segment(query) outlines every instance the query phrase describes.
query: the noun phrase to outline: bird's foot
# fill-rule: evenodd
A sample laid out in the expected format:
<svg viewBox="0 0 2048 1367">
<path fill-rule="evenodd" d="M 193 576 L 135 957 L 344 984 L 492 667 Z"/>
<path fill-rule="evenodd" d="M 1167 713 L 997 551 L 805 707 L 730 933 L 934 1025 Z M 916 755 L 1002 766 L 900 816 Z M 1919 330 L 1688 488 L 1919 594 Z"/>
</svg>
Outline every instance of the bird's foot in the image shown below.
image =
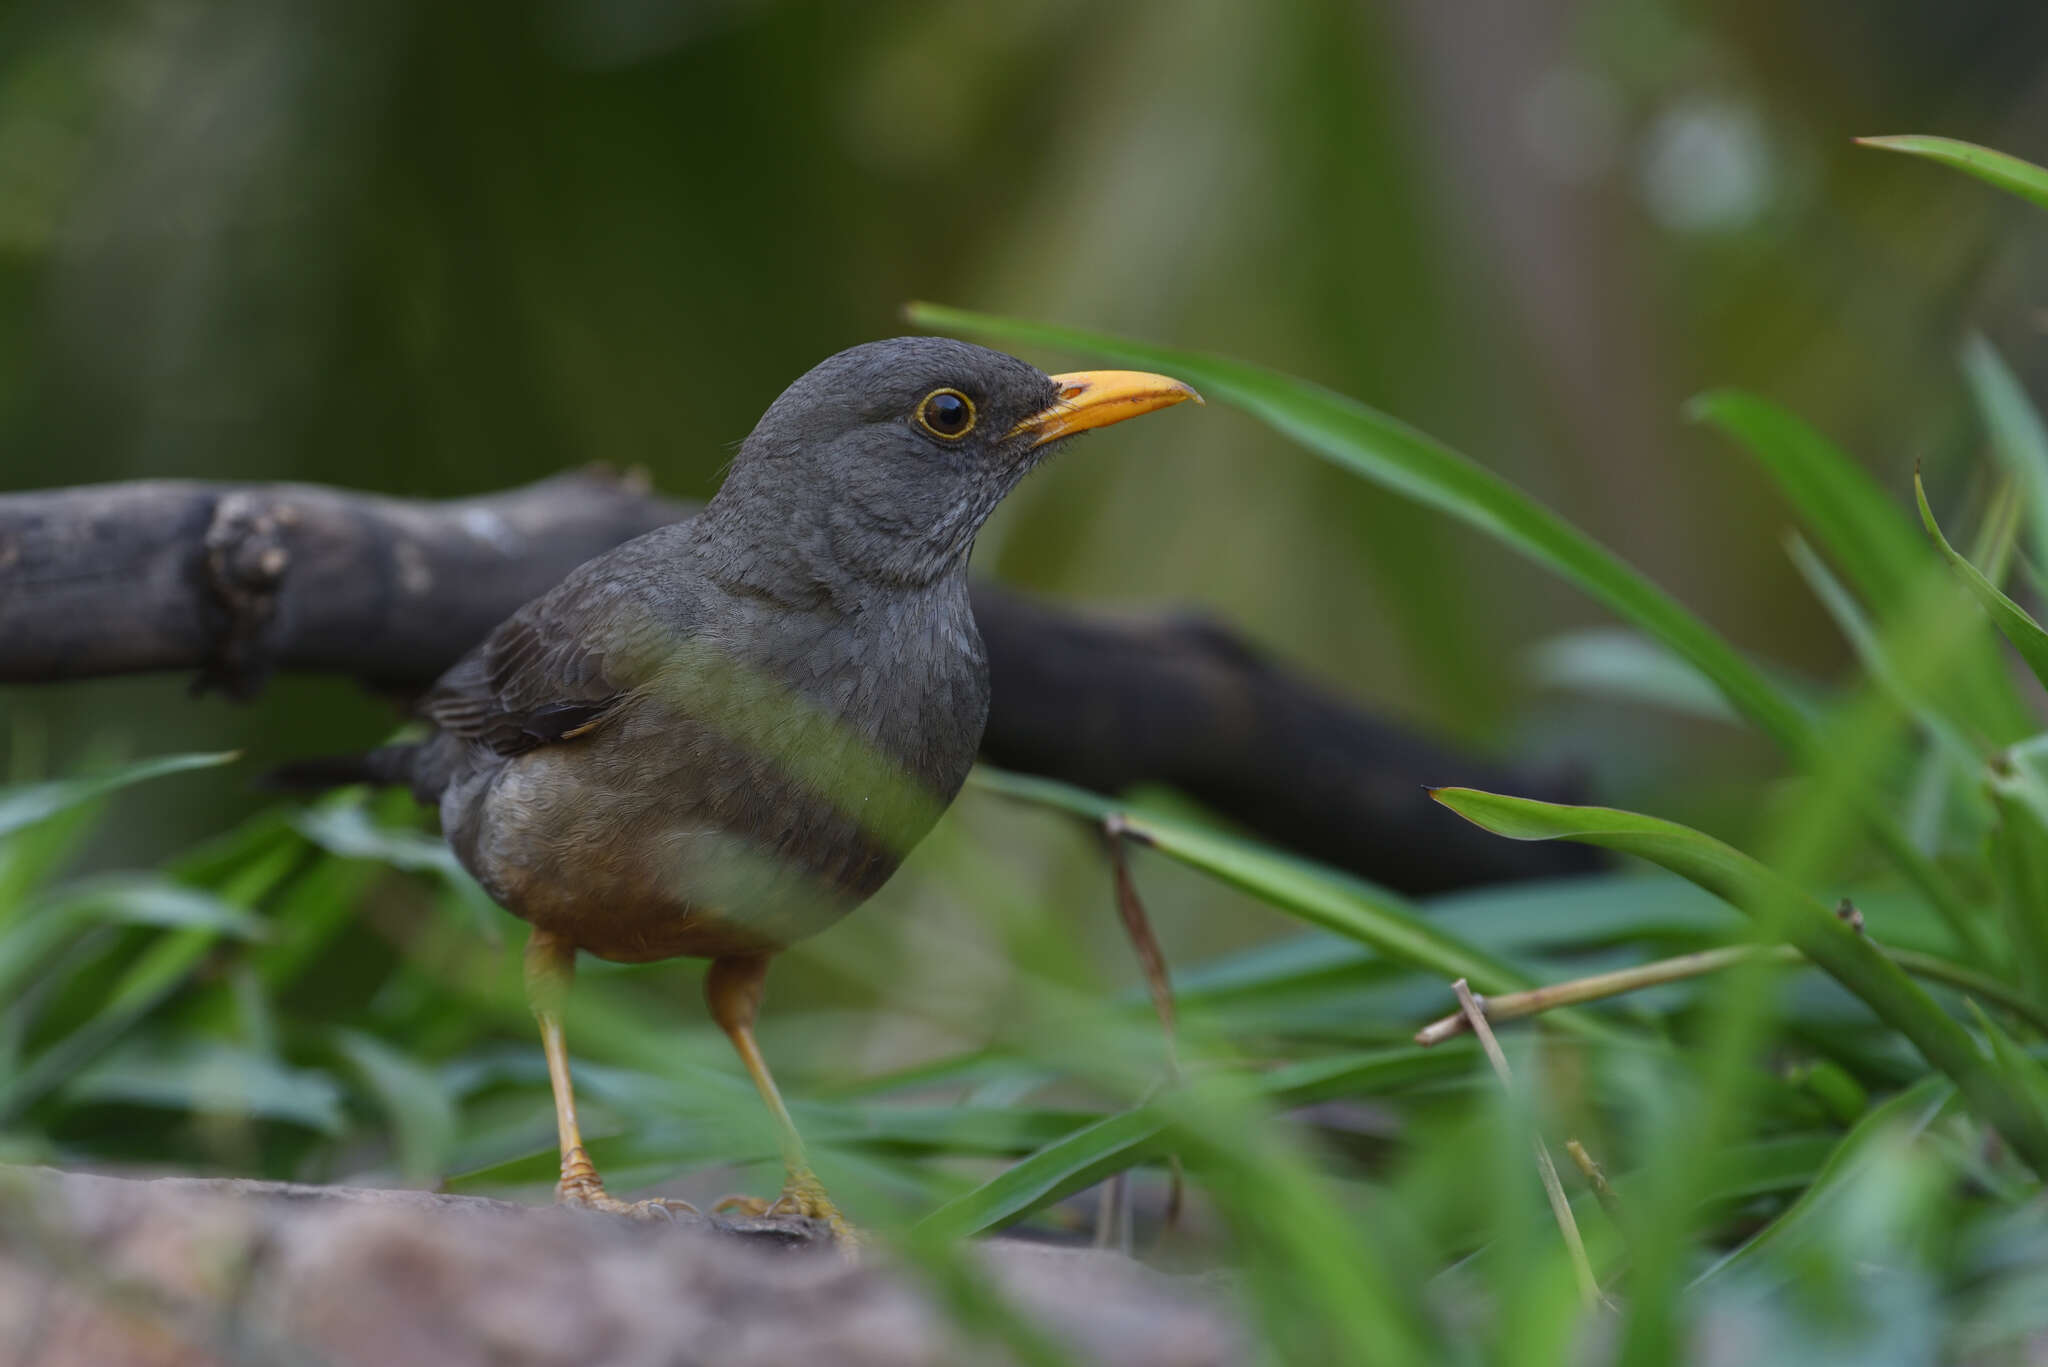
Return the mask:
<svg viewBox="0 0 2048 1367">
<path fill-rule="evenodd" d="M 633 1202 L 622 1201 L 606 1192 L 596 1171 L 584 1150 L 580 1146 L 572 1149 L 564 1160 L 556 1194 L 556 1204 L 641 1221 L 673 1220 L 677 1214 L 700 1214 L 689 1202 L 668 1198 L 657 1198 Z"/>
<path fill-rule="evenodd" d="M 730 1212 L 757 1217 L 784 1216 L 793 1215 L 821 1221 L 829 1227 L 837 1243 L 848 1250 L 857 1247 L 860 1241 L 857 1233 L 830 1199 L 818 1177 L 807 1167 L 792 1170 L 782 1192 L 772 1201 L 756 1197 L 730 1196 L 718 1201 L 713 1207 L 714 1212 Z"/>
</svg>

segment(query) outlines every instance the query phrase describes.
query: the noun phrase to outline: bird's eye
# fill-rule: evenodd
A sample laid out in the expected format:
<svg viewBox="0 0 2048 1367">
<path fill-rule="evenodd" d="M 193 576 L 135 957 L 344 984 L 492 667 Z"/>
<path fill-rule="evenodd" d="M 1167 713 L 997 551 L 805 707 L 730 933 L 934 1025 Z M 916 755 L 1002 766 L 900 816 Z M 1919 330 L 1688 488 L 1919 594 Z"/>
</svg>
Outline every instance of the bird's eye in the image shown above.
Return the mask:
<svg viewBox="0 0 2048 1367">
<path fill-rule="evenodd" d="M 934 435 L 946 439 L 958 439 L 972 430 L 977 419 L 973 402 L 957 390 L 947 388 L 934 391 L 923 398 L 916 411 L 916 417 L 921 426 Z"/>
</svg>

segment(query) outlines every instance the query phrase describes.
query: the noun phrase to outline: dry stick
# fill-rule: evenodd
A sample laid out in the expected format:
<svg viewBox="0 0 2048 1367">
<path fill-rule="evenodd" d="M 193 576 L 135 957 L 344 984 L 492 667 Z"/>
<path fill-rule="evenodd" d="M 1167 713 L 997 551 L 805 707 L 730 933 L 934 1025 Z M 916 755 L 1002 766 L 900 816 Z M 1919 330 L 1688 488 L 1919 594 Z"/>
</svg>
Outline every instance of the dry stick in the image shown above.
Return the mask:
<svg viewBox="0 0 2048 1367">
<path fill-rule="evenodd" d="M 1627 1233 L 1618 1198 L 1601 1167 L 1577 1138 L 1571 1138 L 1566 1141 L 1567 1151 L 1587 1181 L 1600 1204 L 1626 1240 Z"/>
<path fill-rule="evenodd" d="M 1129 1174 L 1126 1170 L 1113 1174 L 1101 1184 L 1097 1203 L 1096 1228 L 1092 1244 L 1097 1249 L 1115 1249 L 1127 1253 L 1132 1251 L 1132 1225 Z"/>
<path fill-rule="evenodd" d="M 1583 1303 L 1589 1307 L 1604 1304 L 1604 1298 L 1586 1252 L 1577 1223 L 1546 1145 L 1532 1127 L 1532 1142 L 1539 1172 L 1547 1196 L 1573 1264 Z M 1504 1088 L 1512 1095 L 1513 1079 L 1503 1052 L 1487 1023 L 1485 1014 L 1465 979 L 1459 978 L 1452 986 L 1470 1023 Z"/>
<path fill-rule="evenodd" d="M 1558 1007 L 1583 1003 L 1714 972 L 1758 954 L 1787 965 L 1801 965 L 1808 961 L 1792 946 L 1737 946 L 1698 952 L 1525 991 L 1478 999 L 1490 1021 L 1500 1021 L 1528 1016 Z M 2048 1030 L 2048 1015 L 1994 979 L 1932 955 L 1885 947 L 1883 951 L 1908 973 L 1973 994 L 2016 1013 L 2038 1029 Z M 1464 1033 L 1469 1023 L 1461 1011 L 1437 1019 L 1416 1032 L 1414 1041 L 1427 1048 Z"/>
<path fill-rule="evenodd" d="M 1167 964 L 1137 891 L 1124 848 L 1126 839 L 1148 844 L 1145 836 L 1131 829 L 1122 813 L 1112 813 L 1103 818 L 1102 827 L 1112 868 L 1117 910 L 1146 978 L 1154 1009 L 1164 1030 L 1170 1075 L 1177 1081 L 1180 1075 L 1177 1051 L 1177 1023 L 1175 1002 Z"/>
<path fill-rule="evenodd" d="M 1148 838 L 1131 829 L 1122 813 L 1112 812 L 1103 818 L 1101 825 L 1111 863 L 1118 914 L 1145 974 L 1153 1005 L 1164 1032 L 1169 1077 L 1177 1083 L 1181 1076 L 1177 1045 L 1177 1015 L 1168 967 L 1132 877 L 1124 844 L 1127 839 L 1149 844 Z M 1170 1179 L 1163 1225 L 1168 1231 L 1177 1228 L 1184 1205 L 1184 1172 L 1178 1154 L 1169 1154 Z"/>
<path fill-rule="evenodd" d="M 1730 966 L 1755 951 L 1753 946 L 1742 946 L 1698 952 L 1616 971 L 1589 976 L 1539 988 L 1487 998 L 1476 998 L 1488 1019 L 1498 1021 L 1518 1018 L 1562 1006 L 1577 1004 L 1700 975 Z M 1432 1022 L 1416 1032 L 1414 1041 L 1425 1048 L 1448 1040 L 1471 1028 L 1467 1013 L 1463 1009 Z"/>
</svg>

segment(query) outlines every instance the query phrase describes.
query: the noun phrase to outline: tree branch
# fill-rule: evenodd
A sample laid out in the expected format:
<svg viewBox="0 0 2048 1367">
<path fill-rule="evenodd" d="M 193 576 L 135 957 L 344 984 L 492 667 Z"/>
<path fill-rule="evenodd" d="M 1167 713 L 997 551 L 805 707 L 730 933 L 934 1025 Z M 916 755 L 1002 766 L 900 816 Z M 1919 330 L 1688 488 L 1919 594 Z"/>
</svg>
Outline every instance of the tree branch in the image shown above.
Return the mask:
<svg viewBox="0 0 2048 1367">
<path fill-rule="evenodd" d="M 448 501 L 406 500 L 316 486 L 143 481 L 0 496 L 0 683 L 49 682 L 146 671 L 196 671 L 195 685 L 249 697 L 274 670 L 344 674 L 387 692 L 419 691 L 505 616 L 584 560 L 632 536 L 691 514 L 693 505 L 657 497 L 636 481 L 593 469 L 486 496 Z M 1333 699 L 1270 663 L 1222 626 L 1190 618 L 1094 619 L 1033 602 L 982 582 L 972 592 L 991 661 L 993 705 L 983 753 L 1003 765 L 1112 793 L 1142 782 L 1170 783 L 1269 839 L 1411 893 L 1594 867 L 1596 856 L 1578 846 L 1499 841 L 1425 801 L 1421 785 L 1454 783 L 1566 800 L 1561 785 L 1458 757 Z"/>
<path fill-rule="evenodd" d="M 0 1313 L 10 1362 L 32 1367 L 133 1363 L 210 1367 L 259 1362 L 504 1364 L 558 1367 L 599 1362 L 886 1363 L 915 1367 L 1013 1359 L 963 1329 L 915 1271 L 884 1255 L 850 1259 L 800 1245 L 807 1231 L 770 1229 L 768 1221 L 644 1225 L 580 1212 L 437 1194 L 198 1179 L 135 1180 L 0 1166 Z M 1243 1328 L 1196 1279 L 1159 1275 L 1119 1254 L 997 1240 L 953 1253 L 988 1293 L 1078 1361 L 1108 1367 L 1215 1367 L 1247 1360 Z"/>
</svg>

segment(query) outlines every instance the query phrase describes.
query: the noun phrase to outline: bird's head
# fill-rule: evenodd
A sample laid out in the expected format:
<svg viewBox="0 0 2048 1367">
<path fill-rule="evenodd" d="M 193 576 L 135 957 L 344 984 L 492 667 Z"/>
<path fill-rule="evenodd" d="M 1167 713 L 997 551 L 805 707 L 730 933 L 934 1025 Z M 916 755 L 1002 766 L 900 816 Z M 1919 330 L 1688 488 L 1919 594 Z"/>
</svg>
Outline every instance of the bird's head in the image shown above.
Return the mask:
<svg viewBox="0 0 2048 1367">
<path fill-rule="evenodd" d="M 844 576 L 885 582 L 928 583 L 963 564 L 981 524 L 1023 476 L 1068 437 L 1200 396 L 1182 382 L 1140 371 L 1089 371 L 1051 376 L 1007 354 L 945 338 L 907 337 L 860 345 L 828 358 L 788 387 L 747 437 L 712 508 L 720 517 L 743 517 L 757 542 L 779 537 L 809 562 L 822 558 Z"/>
</svg>

